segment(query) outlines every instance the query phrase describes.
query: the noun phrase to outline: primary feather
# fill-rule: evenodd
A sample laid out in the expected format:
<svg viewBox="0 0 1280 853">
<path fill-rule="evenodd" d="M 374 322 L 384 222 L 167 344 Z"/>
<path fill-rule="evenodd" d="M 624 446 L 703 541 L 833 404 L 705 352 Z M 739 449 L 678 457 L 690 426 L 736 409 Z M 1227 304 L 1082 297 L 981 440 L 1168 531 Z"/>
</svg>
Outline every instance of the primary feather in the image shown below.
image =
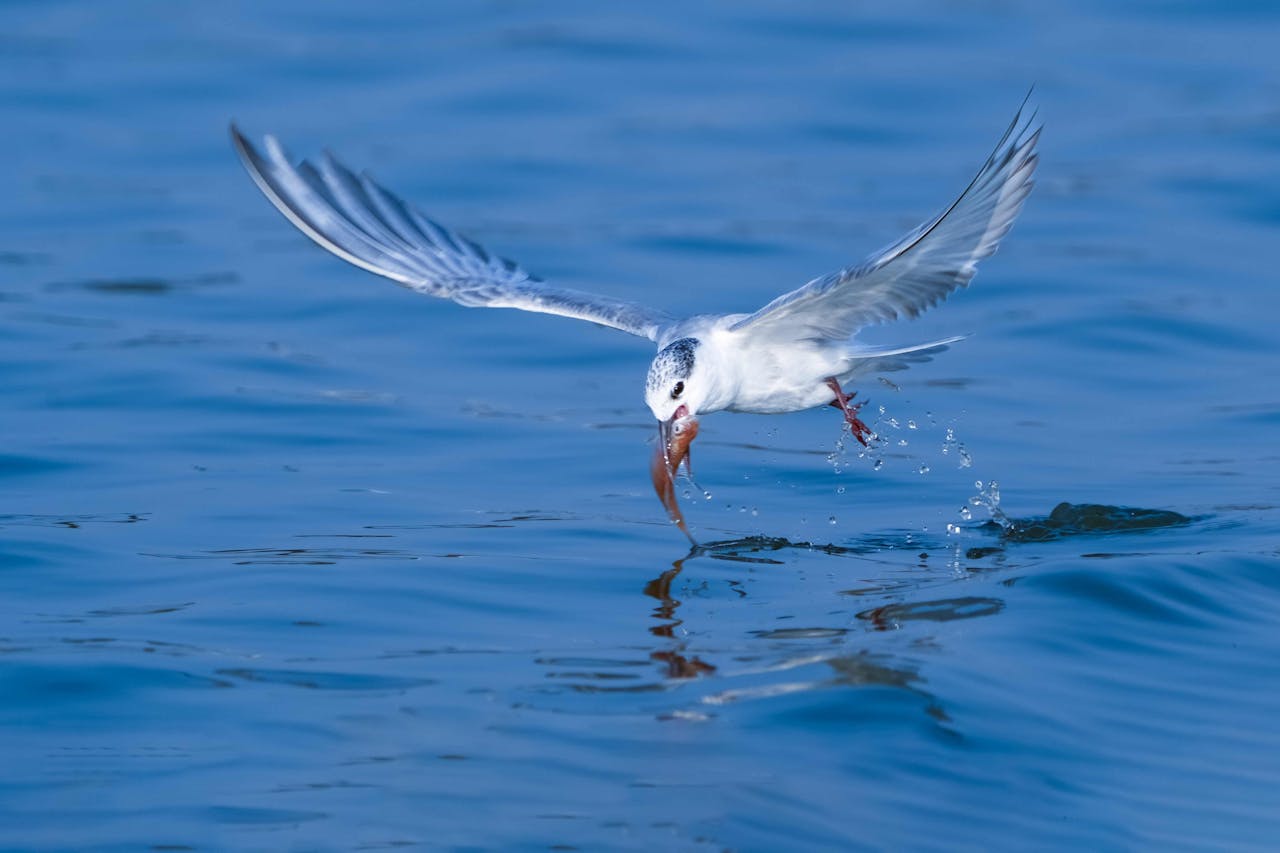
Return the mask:
<svg viewBox="0 0 1280 853">
<path fill-rule="evenodd" d="M 730 329 L 775 339 L 845 340 L 865 325 L 906 317 L 915 317 L 970 281 L 975 274 L 977 262 L 993 254 L 1015 219 L 1033 185 L 1032 177 L 1038 158 L 1034 150 L 1041 130 L 1034 123 L 1034 113 L 1024 121 L 1023 106 L 974 180 L 949 208 L 885 249 L 857 265 L 826 275 L 778 298 L 735 323 Z"/>
<path fill-rule="evenodd" d="M 489 253 L 482 247 L 430 219 L 375 182 L 368 174 L 356 175 L 327 152 L 317 163 L 304 161 L 295 166 L 275 137 L 267 136 L 261 153 L 233 125 L 230 130 L 233 142 L 248 171 L 261 190 L 291 222 L 321 246 L 349 262 L 425 294 L 449 299 L 468 307 L 510 308 L 582 319 L 653 340 L 674 320 L 664 313 L 637 304 L 573 290 L 547 286 L 512 262 Z"/>
</svg>

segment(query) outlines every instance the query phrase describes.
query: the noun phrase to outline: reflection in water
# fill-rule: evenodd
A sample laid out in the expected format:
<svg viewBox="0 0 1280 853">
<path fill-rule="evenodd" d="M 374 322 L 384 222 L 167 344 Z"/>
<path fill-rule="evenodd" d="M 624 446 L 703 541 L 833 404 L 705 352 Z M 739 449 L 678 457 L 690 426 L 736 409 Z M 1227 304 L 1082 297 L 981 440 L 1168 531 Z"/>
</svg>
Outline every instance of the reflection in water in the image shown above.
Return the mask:
<svg viewBox="0 0 1280 853">
<path fill-rule="evenodd" d="M 658 602 L 651 615 L 660 623 L 649 627 L 649 633 L 668 642 L 649 656 L 664 665 L 664 679 L 690 679 L 719 673 L 717 666 L 688 651 L 692 633 L 684 629 L 685 620 L 679 614 L 682 602 L 672 594 L 672 585 L 691 559 L 705 558 L 760 567 L 787 566 L 786 551 L 857 557 L 862 562 L 892 554 L 920 554 L 919 569 L 926 569 L 928 553 L 947 547 L 943 541 L 922 541 L 917 533 L 868 535 L 847 544 L 818 544 L 760 535 L 697 545 L 644 587 L 644 594 Z M 938 699 L 922 688 L 925 681 L 916 666 L 862 650 L 850 651 L 846 645 L 861 634 L 848 626 L 806 626 L 749 630 L 749 636 L 776 644 L 783 657 L 754 672 L 781 672 L 822 662 L 835 671 L 835 677 L 727 687 L 702 698 L 703 704 L 717 704 L 839 686 L 882 686 L 909 691 L 927 699 L 926 713 L 942 723 L 948 720 Z M 992 545 L 967 549 L 968 559 L 997 555 L 1005 568 L 1012 565 L 1006 548 L 1015 543 L 1036 543 L 1069 536 L 1141 531 L 1188 524 L 1195 520 L 1175 512 L 1099 505 L 1061 503 L 1046 516 L 1012 519 L 999 512 L 999 523 L 989 522 L 976 529 L 996 534 Z M 910 624 L 940 623 L 993 616 L 1006 608 L 1002 598 L 986 596 L 962 596 L 915 601 L 901 600 L 927 583 L 928 575 L 910 579 L 885 579 L 870 587 L 841 591 L 859 600 L 882 595 L 891 601 L 852 614 L 872 632 L 902 630 Z M 740 582 L 730 584 L 740 597 L 748 595 Z M 998 492 L 992 483 L 993 507 L 998 509 Z"/>
<path fill-rule="evenodd" d="M 675 629 L 682 624 L 682 620 L 676 617 L 676 612 L 682 603 L 671 595 L 671 583 L 681 573 L 686 557 L 674 562 L 673 566 L 645 586 L 644 593 L 660 602 L 653 612 L 654 619 L 662 620 L 662 624 L 651 626 L 648 631 L 655 636 L 675 640 Z M 662 662 L 666 667 L 666 677 L 672 679 L 688 679 L 714 672 L 716 667 L 695 657 L 689 657 L 683 654 L 687 641 L 679 640 L 674 648 L 659 649 L 650 654 L 650 659 Z"/>
<path fill-rule="evenodd" d="M 658 602 L 651 615 L 660 623 L 647 628 L 650 634 L 668 642 L 650 654 L 650 659 L 664 664 L 664 679 L 692 679 L 715 674 L 745 682 L 744 686 L 727 686 L 700 698 L 700 705 L 716 705 L 830 688 L 878 686 L 907 691 L 924 699 L 926 713 L 941 724 L 949 720 L 938 699 L 923 688 L 925 680 L 914 665 L 896 661 L 891 655 L 849 649 L 846 640 L 859 635 L 853 628 L 828 626 L 772 628 L 746 631 L 753 639 L 770 642 L 771 655 L 734 655 L 737 662 L 756 660 L 754 667 L 732 674 L 719 673 L 717 666 L 689 652 L 690 633 L 679 613 L 682 603 L 672 592 L 672 584 L 680 577 L 689 560 L 702 557 L 756 565 L 783 566 L 786 562 L 763 554 L 779 554 L 787 549 L 836 555 L 873 553 L 896 544 L 878 538 L 851 546 L 799 544 L 782 538 L 757 536 L 700 545 L 644 586 L 644 594 Z M 908 620 L 936 621 L 992 615 L 1004 607 L 998 599 L 967 598 L 916 604 L 892 604 L 878 609 L 886 627 Z M 822 663 L 833 671 L 825 677 L 778 680 L 779 673 L 803 670 Z M 727 582 L 740 598 L 748 594 L 739 581 Z M 869 620 L 871 611 L 865 611 L 856 617 Z M 760 675 L 767 677 L 765 683 L 758 683 Z"/>
<path fill-rule="evenodd" d="M 994 616 L 1005 610 L 1005 599 L 988 595 L 941 596 L 923 594 L 955 579 L 955 572 L 976 573 L 1024 567 L 1038 558 L 1034 552 L 1016 560 L 1020 547 L 1072 535 L 1098 535 L 1184 525 L 1195 520 L 1174 512 L 1064 502 L 1045 517 L 1009 518 L 969 528 L 972 533 L 992 533 L 988 543 L 969 548 L 964 555 L 968 560 L 995 557 L 986 567 L 965 566 L 955 539 L 906 531 L 869 534 L 847 542 L 823 544 L 757 535 L 696 545 L 642 587 L 651 608 L 647 634 L 658 641 L 645 660 L 539 658 L 538 663 L 558 668 L 549 676 L 575 692 L 599 694 L 658 693 L 700 683 L 695 706 L 661 713 L 663 719 L 705 719 L 703 708 L 836 688 L 883 687 L 921 697 L 925 713 L 952 735 L 948 716 L 940 699 L 929 691 L 918 661 L 883 651 L 883 643 L 872 639 L 875 633 L 910 630 L 911 653 L 929 654 L 940 645 L 935 631 L 944 623 Z M 821 556 L 851 558 L 838 565 L 828 562 L 828 570 L 842 574 L 869 570 L 874 575 L 855 588 L 832 587 L 833 599 L 857 608 L 830 607 L 820 600 L 808 619 L 780 624 L 776 621 L 803 615 L 767 606 L 761 609 L 733 605 L 749 595 L 750 583 L 788 582 L 798 561 Z M 699 603 L 721 584 L 732 590 L 728 606 L 716 610 L 719 645 L 708 644 L 709 634 L 689 622 L 705 614 Z M 699 583 L 692 612 L 673 589 L 695 560 L 718 560 L 719 564 L 702 563 L 708 574 L 717 574 L 716 587 Z M 636 670 L 656 664 L 659 670 L 647 679 Z M 739 566 L 749 576 L 727 577 L 735 571 L 725 563 Z"/>
</svg>

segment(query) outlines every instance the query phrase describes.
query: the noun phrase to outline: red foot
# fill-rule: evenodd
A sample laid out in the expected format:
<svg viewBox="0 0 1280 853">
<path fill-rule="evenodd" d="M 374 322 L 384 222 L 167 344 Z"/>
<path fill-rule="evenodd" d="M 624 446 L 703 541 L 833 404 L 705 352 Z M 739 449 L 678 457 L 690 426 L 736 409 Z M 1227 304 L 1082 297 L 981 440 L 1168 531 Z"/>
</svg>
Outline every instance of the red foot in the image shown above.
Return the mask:
<svg viewBox="0 0 1280 853">
<path fill-rule="evenodd" d="M 869 446 L 867 439 L 872 436 L 872 430 L 858 417 L 858 413 L 866 401 L 850 404 L 855 394 L 846 394 L 841 388 L 837 380 L 833 377 L 827 379 L 826 383 L 837 397 L 829 405 L 842 411 L 854 437 L 865 447 Z"/>
</svg>

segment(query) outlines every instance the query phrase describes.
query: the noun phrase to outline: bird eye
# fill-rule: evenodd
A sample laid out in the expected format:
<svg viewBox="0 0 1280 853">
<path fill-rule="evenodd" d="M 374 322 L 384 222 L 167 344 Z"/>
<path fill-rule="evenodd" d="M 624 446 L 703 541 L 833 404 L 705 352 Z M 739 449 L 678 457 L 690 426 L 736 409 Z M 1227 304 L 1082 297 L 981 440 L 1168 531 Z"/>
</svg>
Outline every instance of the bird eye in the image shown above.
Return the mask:
<svg viewBox="0 0 1280 853">
<path fill-rule="evenodd" d="M 679 398 L 682 393 L 684 389 L 684 385 L 683 381 L 678 381 L 675 385 L 672 391 L 671 395 L 673 399 Z"/>
</svg>

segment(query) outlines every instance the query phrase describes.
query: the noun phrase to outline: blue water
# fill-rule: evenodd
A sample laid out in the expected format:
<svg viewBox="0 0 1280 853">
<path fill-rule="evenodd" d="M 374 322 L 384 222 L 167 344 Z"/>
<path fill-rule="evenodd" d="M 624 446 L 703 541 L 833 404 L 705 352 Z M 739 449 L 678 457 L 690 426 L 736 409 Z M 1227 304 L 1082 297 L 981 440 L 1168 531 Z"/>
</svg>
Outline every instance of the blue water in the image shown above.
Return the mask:
<svg viewBox="0 0 1280 853">
<path fill-rule="evenodd" d="M 1269 3 L 850 4 L 164 3 L 8 3 L 0 46 L 0 412 L 0 848 L 17 850 L 493 848 L 622 849 L 1273 849 L 1280 838 L 1280 346 L 1274 253 L 1280 225 L 1280 9 Z M 950 201 L 982 161 L 1033 82 L 1045 127 L 1039 185 L 1008 241 L 967 290 L 913 324 L 877 330 L 882 341 L 974 334 L 935 362 L 860 388 L 884 441 L 872 457 L 841 446 L 838 413 L 707 417 L 693 454 L 700 487 L 683 499 L 700 551 L 668 524 L 647 480 L 652 421 L 640 398 L 648 342 L 560 318 L 464 309 L 398 289 L 318 251 L 269 207 L 234 160 L 225 126 L 279 134 L 299 156 L 331 147 L 440 218 L 547 279 L 684 312 L 752 310 L 786 289 L 865 256 Z"/>
</svg>

